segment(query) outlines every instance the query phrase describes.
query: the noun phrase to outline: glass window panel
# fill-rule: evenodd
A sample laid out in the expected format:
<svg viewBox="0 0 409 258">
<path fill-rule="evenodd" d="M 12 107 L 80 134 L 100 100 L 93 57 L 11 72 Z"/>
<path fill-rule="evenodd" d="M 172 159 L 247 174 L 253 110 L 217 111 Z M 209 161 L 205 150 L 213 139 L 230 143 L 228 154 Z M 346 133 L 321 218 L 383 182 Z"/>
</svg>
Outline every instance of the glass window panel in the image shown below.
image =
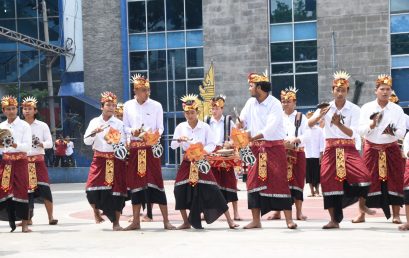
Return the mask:
<svg viewBox="0 0 409 258">
<path fill-rule="evenodd" d="M 187 49 L 187 66 L 190 67 L 203 67 L 203 48 L 190 48 L 192 49 Z"/>
<path fill-rule="evenodd" d="M 188 70 L 188 78 L 192 79 L 193 78 L 204 78 L 204 69 L 202 68 L 196 68 L 192 69 L 193 68 L 189 69 Z"/>
<path fill-rule="evenodd" d="M 0 18 L 0 26 L 8 28 L 8 29 L 15 30 L 15 21 L 14 19 L 10 20 L 11 19 L 7 20 L 1 20 Z M 10 40 L 2 36 L 0 36 L 0 43 L 7 43 L 5 42 L 9 43 L 11 42 Z M 0 47 L 1 50 L 3 48 L 1 47 Z"/>
<path fill-rule="evenodd" d="M 148 52 L 149 72 L 149 78 L 151 81 L 160 80 L 166 80 L 166 51 L 164 50 L 158 50 L 154 51 L 150 51 Z"/>
<path fill-rule="evenodd" d="M 287 75 L 285 76 L 273 76 L 271 77 L 272 91 L 273 95 L 277 98 L 280 99 L 280 94 L 281 90 L 285 90 L 284 89 L 294 85 L 293 75 Z"/>
<path fill-rule="evenodd" d="M 407 34 L 392 34 L 391 37 L 391 53 L 392 55 L 409 54 L 409 33 Z"/>
<path fill-rule="evenodd" d="M 39 79 L 39 58 L 38 51 L 22 51 L 20 57 L 20 67 L 19 65 L 21 80 L 24 81 L 38 81 Z M 45 55 L 43 54 L 41 59 L 45 60 Z"/>
<path fill-rule="evenodd" d="M 13 51 L 11 52 L 1 52 L 0 57 L 0 81 L 3 82 L 17 81 L 17 80 L 16 76 L 12 76 L 17 74 L 17 52 Z"/>
<path fill-rule="evenodd" d="M 406 15 L 394 15 L 390 17 L 391 19 L 391 31 L 392 33 L 405 32 L 409 32 L 409 14 L 404 14 Z"/>
<path fill-rule="evenodd" d="M 145 1 L 138 1 L 136 2 L 129 2 L 128 5 L 128 23 L 129 33 L 135 33 L 146 32 L 146 22 Z"/>
<path fill-rule="evenodd" d="M 151 49 L 161 49 L 165 48 L 165 34 L 163 33 L 151 33 L 153 34 L 148 34 L 148 48 Z"/>
<path fill-rule="evenodd" d="M 38 8 L 36 0 L 16 0 L 17 10 L 17 16 L 18 18 L 37 17 L 37 11 L 42 9 L 40 9 Z"/>
<path fill-rule="evenodd" d="M 295 60 L 298 61 L 313 60 L 317 60 L 317 41 L 313 40 L 315 41 L 305 41 L 295 42 Z"/>
<path fill-rule="evenodd" d="M 313 39 L 317 39 L 316 22 L 310 22 L 308 23 L 297 23 L 295 24 L 294 33 L 295 40 Z"/>
<path fill-rule="evenodd" d="M 147 11 L 148 29 L 149 32 L 162 31 L 166 30 L 165 29 L 165 23 L 164 4 L 164 0 L 151 0 L 146 2 L 148 3 L 147 7 Z"/>
<path fill-rule="evenodd" d="M 284 43 L 274 43 L 270 44 L 271 46 L 271 62 L 280 62 L 293 61 L 293 43 L 291 42 L 286 42 Z"/>
<path fill-rule="evenodd" d="M 289 73 L 293 73 L 293 64 L 291 63 L 289 64 L 272 64 L 271 67 L 271 74 L 278 74 Z"/>
<path fill-rule="evenodd" d="M 299 21 L 316 20 L 316 0 L 294 0 L 294 21 Z"/>
<path fill-rule="evenodd" d="M 405 0 L 391 0 L 390 3 L 391 14 L 392 13 L 398 13 L 409 12 L 409 1 Z"/>
<path fill-rule="evenodd" d="M 175 79 L 185 79 L 186 77 L 186 71 L 185 54 L 185 50 L 183 49 L 180 49 L 176 50 L 168 50 L 168 76 L 169 80 L 172 79 L 172 55 L 175 59 Z"/>
<path fill-rule="evenodd" d="M 47 11 L 48 16 L 59 16 L 58 5 L 59 0 L 46 0 Z M 81 6 L 77 4 L 76 7 L 77 8 L 81 8 Z M 38 3 L 41 4 L 41 0 L 38 0 Z"/>
<path fill-rule="evenodd" d="M 409 56 L 392 56 L 392 68 L 407 67 L 409 67 Z"/>
<path fill-rule="evenodd" d="M 14 0 L 0 0 L 0 19 L 7 18 L 15 18 L 15 9 Z"/>
<path fill-rule="evenodd" d="M 166 17 L 167 21 L 166 22 L 167 26 L 167 30 L 183 30 L 184 28 L 184 7 L 183 0 L 166 0 Z"/>
<path fill-rule="evenodd" d="M 4 53 L 5 52 L 9 52 L 16 51 L 17 49 L 17 44 L 10 40 L 3 40 L 5 41 L 0 41 L 0 55 Z"/>
<path fill-rule="evenodd" d="M 37 27 L 38 29 L 37 23 L 37 19 L 18 19 L 17 22 L 17 31 L 21 33 L 34 38 L 38 38 L 38 32 Z"/>
<path fill-rule="evenodd" d="M 308 72 L 317 72 L 317 62 L 308 62 L 306 63 L 296 63 L 296 71 L 297 73 Z"/>
<path fill-rule="evenodd" d="M 409 92 L 407 89 L 407 84 L 409 80 L 409 69 L 407 68 L 405 69 L 392 69 L 393 87 L 401 102 L 404 101 L 409 101 Z"/>
<path fill-rule="evenodd" d="M 185 36 L 184 32 L 170 32 L 172 33 L 167 33 L 167 47 L 170 48 L 180 48 L 185 46 Z"/>
<path fill-rule="evenodd" d="M 146 40 L 146 34 L 135 34 L 133 35 L 129 35 L 129 47 L 130 51 L 141 50 L 145 50 L 147 49 Z"/>
<path fill-rule="evenodd" d="M 167 96 L 167 89 L 166 91 L 167 83 L 165 82 L 152 82 L 150 83 L 151 91 L 151 98 L 161 103 L 163 107 L 164 110 L 166 110 Z"/>
<path fill-rule="evenodd" d="M 271 42 L 284 41 L 291 41 L 293 40 L 293 36 L 292 25 L 290 24 L 285 24 L 283 25 L 271 25 L 270 28 L 270 32 Z"/>
<path fill-rule="evenodd" d="M 186 89 L 186 81 L 182 80 L 184 81 L 176 81 L 175 84 L 176 105 L 176 111 L 182 111 L 182 102 L 180 99 L 183 95 L 187 94 Z M 171 112 L 175 110 L 174 107 L 174 98 L 172 97 L 174 93 L 173 92 L 173 88 L 172 81 L 169 81 L 168 84 L 169 97 L 168 100 L 169 105 L 169 109 Z"/>
<path fill-rule="evenodd" d="M 201 29 L 203 24 L 202 11 L 202 0 L 185 0 L 186 16 L 186 29 Z"/>
<path fill-rule="evenodd" d="M 199 88 L 199 86 L 203 84 L 202 79 L 200 80 L 191 80 L 187 81 L 188 87 L 188 93 L 191 94 L 195 94 L 200 95 Z"/>
<path fill-rule="evenodd" d="M 60 33 L 59 18 L 49 18 L 48 25 L 49 40 L 52 41 L 58 41 Z M 40 35 L 40 39 L 43 40 L 44 40 L 44 27 L 43 22 L 40 18 L 39 23 Z"/>
<path fill-rule="evenodd" d="M 296 85 L 295 85 L 298 90 L 297 95 L 297 105 L 299 106 L 316 105 L 318 102 L 318 74 L 307 74 L 305 75 L 296 75 L 295 79 L 296 83 Z"/>
<path fill-rule="evenodd" d="M 199 31 L 188 31 L 187 34 L 187 39 L 186 46 L 189 47 L 194 47 L 203 46 L 203 31 L 201 30 Z"/>
<path fill-rule="evenodd" d="M 146 70 L 148 69 L 147 64 L 147 52 L 143 51 L 144 52 L 130 52 L 130 70 Z"/>
<path fill-rule="evenodd" d="M 292 0 L 270 0 L 270 23 L 274 23 L 291 22 L 292 20 Z"/>
</svg>

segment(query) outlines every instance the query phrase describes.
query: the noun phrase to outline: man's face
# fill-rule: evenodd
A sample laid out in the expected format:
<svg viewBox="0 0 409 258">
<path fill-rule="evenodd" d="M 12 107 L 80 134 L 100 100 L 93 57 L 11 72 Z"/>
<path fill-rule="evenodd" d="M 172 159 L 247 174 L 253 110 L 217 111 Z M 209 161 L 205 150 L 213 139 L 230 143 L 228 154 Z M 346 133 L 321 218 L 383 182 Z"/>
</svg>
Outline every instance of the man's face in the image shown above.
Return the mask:
<svg viewBox="0 0 409 258">
<path fill-rule="evenodd" d="M 198 120 L 198 111 L 194 110 L 189 110 L 184 112 L 185 117 L 188 122 L 194 122 Z"/>
<path fill-rule="evenodd" d="M 23 107 L 23 114 L 25 118 L 33 118 L 37 112 L 37 109 L 33 108 L 35 107 L 30 106 L 27 106 Z"/>
<path fill-rule="evenodd" d="M 218 117 L 222 116 L 223 112 L 223 108 L 216 106 L 212 106 L 211 112 L 212 114 L 213 115 L 211 116 Z"/>
<path fill-rule="evenodd" d="M 348 93 L 348 89 L 344 87 L 334 87 L 333 90 L 333 96 L 335 100 L 345 100 Z"/>
<path fill-rule="evenodd" d="M 256 83 L 249 83 L 249 90 L 251 97 L 256 97 L 257 95 L 257 88 L 255 84 Z"/>
<path fill-rule="evenodd" d="M 15 119 L 17 116 L 17 107 L 15 106 L 8 106 L 4 108 L 3 107 L 3 112 L 8 119 Z"/>
<path fill-rule="evenodd" d="M 135 96 L 137 100 L 144 102 L 147 100 L 150 94 L 150 90 L 146 88 L 136 88 L 138 89 L 134 89 Z"/>
<path fill-rule="evenodd" d="M 287 113 L 292 113 L 295 109 L 296 105 L 296 101 L 291 99 L 281 99 L 282 106 L 284 111 Z"/>
<path fill-rule="evenodd" d="M 116 108 L 116 104 L 114 102 L 108 101 L 110 102 L 105 102 L 101 108 L 103 115 L 110 117 L 113 116 Z"/>
<path fill-rule="evenodd" d="M 376 96 L 379 101 L 388 101 L 390 96 L 391 96 L 392 92 L 392 90 L 390 86 L 383 84 L 379 86 L 375 91 Z"/>
</svg>

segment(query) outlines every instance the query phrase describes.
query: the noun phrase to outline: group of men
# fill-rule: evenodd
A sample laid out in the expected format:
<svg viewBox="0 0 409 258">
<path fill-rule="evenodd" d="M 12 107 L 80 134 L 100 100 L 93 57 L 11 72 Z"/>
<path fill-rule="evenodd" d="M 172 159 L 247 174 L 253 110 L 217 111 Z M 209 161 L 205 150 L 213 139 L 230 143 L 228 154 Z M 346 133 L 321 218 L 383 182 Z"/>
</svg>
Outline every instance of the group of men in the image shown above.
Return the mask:
<svg viewBox="0 0 409 258">
<path fill-rule="evenodd" d="M 381 208 L 387 218 L 392 217 L 392 223 L 401 224 L 399 213 L 400 206 L 406 205 L 407 220 L 409 215 L 409 163 L 405 166 L 405 158 L 409 150 L 409 136 L 405 137 L 402 150 L 398 144 L 406 134 L 406 118 L 402 108 L 390 100 L 392 93 L 392 78 L 387 75 L 380 75 L 376 80 L 375 99 L 360 108 L 347 100 L 349 89 L 349 75 L 344 72 L 336 72 L 332 84 L 333 101 L 320 104 L 315 112 L 311 112 L 306 116 L 296 110 L 297 89 L 291 87 L 281 92 L 281 102 L 270 94 L 271 84 L 267 75 L 252 73 L 248 76 L 250 96 L 234 124 L 231 117 L 223 115 L 225 96 L 217 96 L 211 100 L 212 115 L 203 122 L 199 120 L 199 101 L 196 95 L 186 95 L 181 100 L 186 121 L 176 126 L 170 146 L 174 149 L 182 148 L 184 153 L 183 160 L 177 172 L 174 189 L 176 209 L 180 211 L 184 223 L 178 229 L 202 228 L 201 220 L 211 223 L 224 214 L 230 228 L 239 227 L 234 221 L 241 220 L 237 206 L 237 167 L 247 166 L 247 181 L 248 207 L 251 211 L 252 219 L 245 229 L 261 228 L 261 216 L 273 211 L 269 219 L 280 219 L 283 210 L 287 228 L 292 229 L 298 228 L 292 217 L 292 205 L 296 207 L 296 220 L 307 220 L 302 211 L 304 183 L 307 175 L 307 182 L 311 183 L 311 196 L 319 195 L 318 183 L 321 183 L 325 209 L 329 212 L 330 220 L 322 229 L 338 228 L 343 218 L 343 208 L 359 201 L 359 215 L 351 222 L 364 223 L 366 214 L 376 213 L 371 208 Z M 113 224 L 113 231 L 141 229 L 141 206 L 158 204 L 163 218 L 164 228 L 168 230 L 177 229 L 169 221 L 167 203 L 161 169 L 161 154 L 163 150 L 159 140 L 163 130 L 163 111 L 160 103 L 150 98 L 150 82 L 144 76 L 136 75 L 132 79 L 135 97 L 123 104 L 123 111 L 116 113 L 117 96 L 111 92 L 103 92 L 100 98 L 102 114 L 91 121 L 84 135 L 84 143 L 93 147 L 94 154 L 86 186 L 87 198 L 93 210 L 96 223 L 102 223 L 104 214 Z M 29 123 L 34 136 L 33 121 L 27 113 L 27 124 L 16 117 L 17 103 L 12 97 L 3 97 L 2 107 L 7 119 L 0 126 L 11 130 L 14 141 L 5 147 L 0 170 L 1 181 L 0 210 L 6 210 L 9 222 L 22 219 L 23 232 L 27 232 L 30 217 L 28 191 L 35 191 L 30 162 L 41 162 L 41 148 L 47 145 L 44 139 L 37 148 L 39 153 L 29 154 L 30 138 Z M 130 225 L 125 228 L 120 227 L 119 220 L 127 199 L 131 201 L 133 214 Z M 235 154 L 231 157 L 220 158 L 216 153 L 225 153 L 234 148 L 240 148 L 240 155 Z M 233 128 L 245 144 L 239 147 L 233 139 Z M 323 133 L 317 141 L 315 130 L 318 123 L 323 123 Z M 357 150 L 355 140 L 363 138 L 363 156 Z M 233 204 L 233 219 L 228 210 L 228 202 Z M 399 226 L 400 230 L 409 230 L 409 223 Z M 24 167 L 28 173 L 14 173 Z M 306 172 L 307 167 L 321 172 Z M 51 208 L 50 223 L 55 222 Z M 324 138 L 325 144 L 317 144 Z"/>
</svg>

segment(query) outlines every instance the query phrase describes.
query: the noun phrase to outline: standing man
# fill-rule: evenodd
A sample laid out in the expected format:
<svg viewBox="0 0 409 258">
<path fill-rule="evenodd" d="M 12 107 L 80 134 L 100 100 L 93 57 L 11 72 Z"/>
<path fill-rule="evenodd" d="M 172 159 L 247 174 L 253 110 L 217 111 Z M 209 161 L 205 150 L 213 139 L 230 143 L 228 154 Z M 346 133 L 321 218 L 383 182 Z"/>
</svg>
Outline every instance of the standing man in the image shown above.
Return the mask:
<svg viewBox="0 0 409 258">
<path fill-rule="evenodd" d="M 66 136 L 65 139 L 66 145 L 66 149 L 65 156 L 66 154 L 65 161 L 65 166 L 68 167 L 73 167 L 75 166 L 74 153 L 74 143 L 71 141 L 69 136 Z"/>
<path fill-rule="evenodd" d="M 219 95 L 221 96 L 214 97 L 211 101 L 211 110 L 212 116 L 207 118 L 207 123 L 209 124 L 212 131 L 215 135 L 216 139 L 216 151 L 221 149 L 225 146 L 230 147 L 229 139 L 231 130 L 233 124 L 231 116 L 224 116 L 223 114 L 225 102 L 225 96 Z M 234 168 L 234 166 L 229 166 L 228 168 L 224 167 L 212 167 L 212 171 L 224 197 L 226 199 L 227 203 L 231 202 L 233 207 L 234 215 L 234 220 L 241 220 L 238 211 L 238 207 L 237 184 L 237 180 Z"/>
<path fill-rule="evenodd" d="M 402 108 L 398 105 L 389 101 L 392 91 L 392 78 L 388 75 L 379 75 L 377 80 L 375 89 L 376 99 L 362 106 L 359 128 L 359 132 L 365 139 L 365 143 L 363 156 L 366 165 L 371 174 L 371 184 L 366 202 L 367 207 L 372 208 L 382 208 L 386 218 L 390 219 L 391 215 L 389 205 L 392 205 L 392 222 L 397 224 L 401 223 L 399 214 L 400 206 L 403 205 L 403 185 L 404 163 L 398 141 L 402 139 L 406 132 L 406 119 Z M 365 199 L 360 198 L 360 214 L 352 221 L 356 223 L 365 222 Z"/>
<path fill-rule="evenodd" d="M 286 136 L 284 141 L 287 155 L 287 177 L 291 193 L 296 209 L 296 220 L 305 220 L 308 218 L 302 214 L 303 190 L 305 182 L 306 166 L 306 161 L 304 149 L 306 140 L 309 137 L 306 137 L 308 126 L 306 117 L 301 112 L 297 112 L 296 108 L 297 98 L 296 94 L 298 90 L 294 87 L 291 87 L 281 92 L 281 102 L 283 110 L 284 129 Z M 280 212 L 276 212 L 272 217 L 268 219 L 281 219 Z"/>
<path fill-rule="evenodd" d="M 133 221 L 125 230 L 131 230 L 140 229 L 140 212 L 142 204 L 158 203 L 163 217 L 164 229 L 176 229 L 169 221 L 168 214 L 167 203 L 161 169 L 161 159 L 153 156 L 152 147 L 145 144 L 142 135 L 144 131 L 150 130 L 153 132 L 158 131 L 161 135 L 164 129 L 163 124 L 163 112 L 162 105 L 158 102 L 149 98 L 150 92 L 150 85 L 149 80 L 138 74 L 132 77 L 135 95 L 134 99 L 127 101 L 124 105 L 124 109 L 123 120 L 126 133 L 131 136 L 130 153 L 127 169 L 127 186 L 130 191 L 133 210 Z"/>
<path fill-rule="evenodd" d="M 125 205 L 125 198 L 127 194 L 125 179 L 125 162 L 123 159 L 126 153 L 125 147 L 125 134 L 123 130 L 123 123 L 114 116 L 117 100 L 116 95 L 111 92 L 103 92 L 100 99 L 102 114 L 98 117 L 92 119 L 84 135 L 84 144 L 91 145 L 94 151 L 94 156 L 91 164 L 86 187 L 87 198 L 94 212 L 95 222 L 98 224 L 104 221 L 100 213 L 101 209 L 113 224 L 113 231 L 121 231 L 122 229 L 119 223 L 120 216 Z M 124 155 L 117 155 L 114 151 L 119 149 L 119 153 Z M 118 148 L 123 145 L 122 149 Z"/>
<path fill-rule="evenodd" d="M 238 128 L 246 128 L 249 132 L 251 149 L 256 158 L 255 164 L 249 168 L 247 183 L 248 199 L 248 206 L 252 213 L 252 220 L 244 229 L 261 228 L 261 216 L 271 211 L 279 211 L 284 210 L 287 227 L 294 230 L 297 226 L 292 220 L 292 200 L 287 177 L 287 163 L 284 142 L 285 134 L 283 122 L 282 107 L 280 101 L 269 94 L 271 90 L 271 85 L 267 76 L 251 73 L 248 77 L 249 89 L 251 97 L 246 103 L 240 115 L 240 119 L 237 125 Z"/>
<path fill-rule="evenodd" d="M 17 116 L 18 108 L 18 103 L 15 97 L 11 96 L 4 96 L 1 101 L 2 111 L 8 119 L 0 124 L 0 129 L 8 129 L 7 136 L 2 137 L 1 141 L 1 145 L 3 152 L 3 158 L 0 165 L 0 176 L 1 180 L 0 191 L 0 217 L 8 219 L 12 233 L 16 228 L 15 220 L 22 220 L 22 232 L 32 232 L 28 227 L 30 213 L 29 208 L 29 198 L 28 193 L 29 189 L 36 186 L 35 178 L 29 177 L 27 155 L 31 148 L 31 130 L 29 124 L 21 119 Z M 4 134 L 6 131 L 2 131 Z"/>
<path fill-rule="evenodd" d="M 49 225 L 56 225 L 59 221 L 53 217 L 53 202 L 48 173 L 44 158 L 45 154 L 45 149 L 51 149 L 53 143 L 51 134 L 48 125 L 45 123 L 36 119 L 37 109 L 37 100 L 33 97 L 26 97 L 22 103 L 24 119 L 30 125 L 32 136 L 32 149 L 27 153 L 28 159 L 28 170 L 30 176 L 36 177 L 37 184 L 34 191 L 34 198 L 44 202 L 46 210 L 48 215 Z"/>
<path fill-rule="evenodd" d="M 55 151 L 54 166 L 55 167 L 62 166 L 60 167 L 64 166 L 66 153 L 67 145 L 62 135 L 59 135 L 58 139 L 55 141 L 54 146 Z"/>
<path fill-rule="evenodd" d="M 369 172 L 366 168 L 364 162 L 356 148 L 354 139 L 358 131 L 359 123 L 360 111 L 359 107 L 347 100 L 346 97 L 349 91 L 349 75 L 345 72 L 335 72 L 332 85 L 333 101 L 323 104 L 308 121 L 308 126 L 313 127 L 321 118 L 325 120 L 324 130 L 325 140 L 325 149 L 321 163 L 321 181 L 322 191 L 324 198 L 324 208 L 328 210 L 331 219 L 329 223 L 323 226 L 323 229 L 339 228 L 339 224 L 343 218 L 343 208 L 353 203 L 358 197 L 366 198 L 370 183 L 370 179 Z"/>
</svg>

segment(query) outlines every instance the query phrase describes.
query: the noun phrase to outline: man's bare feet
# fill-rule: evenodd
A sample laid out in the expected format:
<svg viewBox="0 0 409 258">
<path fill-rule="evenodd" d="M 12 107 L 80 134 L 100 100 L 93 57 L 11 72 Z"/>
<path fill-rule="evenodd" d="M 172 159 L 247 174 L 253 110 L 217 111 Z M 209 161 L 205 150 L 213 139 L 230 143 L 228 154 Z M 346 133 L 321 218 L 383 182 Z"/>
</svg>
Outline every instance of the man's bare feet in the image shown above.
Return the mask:
<svg viewBox="0 0 409 258">
<path fill-rule="evenodd" d="M 234 220 L 237 221 L 241 221 L 242 219 L 238 216 L 234 216 Z"/>
<path fill-rule="evenodd" d="M 169 222 L 164 222 L 164 229 L 169 230 L 174 230 L 177 228 Z"/>
<path fill-rule="evenodd" d="M 354 223 L 361 223 L 365 222 L 365 213 L 364 213 L 361 211 L 362 212 L 353 219 L 352 220 L 351 222 Z"/>
<path fill-rule="evenodd" d="M 267 217 L 267 220 L 280 220 L 281 218 L 281 214 L 279 210 L 278 212 L 274 212 L 273 215 Z"/>
<path fill-rule="evenodd" d="M 152 219 L 147 216 L 143 216 L 142 219 L 143 222 L 151 222 L 154 220 Z"/>
<path fill-rule="evenodd" d="M 297 224 L 292 221 L 288 222 L 287 223 L 287 227 L 290 229 L 296 229 L 297 228 Z"/>
<path fill-rule="evenodd" d="M 50 220 L 49 221 L 49 225 L 57 225 L 58 224 L 58 220 L 56 219 L 52 219 Z"/>
<path fill-rule="evenodd" d="M 123 229 L 124 231 L 139 230 L 141 228 L 139 223 L 136 223 L 132 222 L 131 224 L 124 229 Z"/>
<path fill-rule="evenodd" d="M 243 227 L 244 229 L 248 229 L 261 228 L 262 226 L 260 222 L 255 222 L 253 219 L 250 223 Z"/>
<path fill-rule="evenodd" d="M 128 222 L 132 223 L 133 221 L 133 216 L 131 216 L 128 220 Z"/>
<path fill-rule="evenodd" d="M 32 225 L 33 223 L 31 219 L 29 220 L 28 221 L 27 225 Z M 20 222 L 15 225 L 17 226 L 22 226 L 23 225 L 22 222 Z"/>
<path fill-rule="evenodd" d="M 119 225 L 114 225 L 113 227 L 113 231 L 123 231 L 124 229 Z"/>
<path fill-rule="evenodd" d="M 94 212 L 94 216 L 96 224 L 99 224 L 105 221 L 102 217 L 100 213 L 98 212 Z"/>
<path fill-rule="evenodd" d="M 402 224 L 401 220 L 399 216 L 395 216 L 397 217 L 393 217 L 392 222 L 392 223 L 397 224 Z"/>
<path fill-rule="evenodd" d="M 29 233 L 33 231 L 27 227 L 26 227 L 22 229 L 23 234 L 24 233 Z"/>
<path fill-rule="evenodd" d="M 306 197 L 315 197 L 315 194 L 310 194 Z"/>
<path fill-rule="evenodd" d="M 234 229 L 240 226 L 239 224 L 234 223 L 234 221 L 230 221 L 232 222 L 228 222 L 229 227 L 230 229 Z"/>
<path fill-rule="evenodd" d="M 362 212 L 364 212 L 368 215 L 374 215 L 376 214 L 376 210 L 368 208 L 366 205 L 363 210 L 362 208 Z"/>
<path fill-rule="evenodd" d="M 186 222 L 176 228 L 178 230 L 186 229 L 190 229 L 191 227 L 190 223 Z"/>
<path fill-rule="evenodd" d="M 297 220 L 306 221 L 307 220 L 307 216 L 304 216 L 302 213 L 297 215 Z"/>
<path fill-rule="evenodd" d="M 408 231 L 409 229 L 409 223 L 405 223 L 405 224 L 399 226 L 398 229 L 402 231 Z"/>
<path fill-rule="evenodd" d="M 322 229 L 332 229 L 339 228 L 339 223 L 338 223 L 331 221 L 330 222 L 322 227 Z"/>
</svg>

